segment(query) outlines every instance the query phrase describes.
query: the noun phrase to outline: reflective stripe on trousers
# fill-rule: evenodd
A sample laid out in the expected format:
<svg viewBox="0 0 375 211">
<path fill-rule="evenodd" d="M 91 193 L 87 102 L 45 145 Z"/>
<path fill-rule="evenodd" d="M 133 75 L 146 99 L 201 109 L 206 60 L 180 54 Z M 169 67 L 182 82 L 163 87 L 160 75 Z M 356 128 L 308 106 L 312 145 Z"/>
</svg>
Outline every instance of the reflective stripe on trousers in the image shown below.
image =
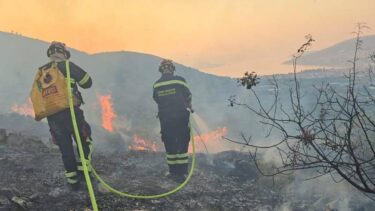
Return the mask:
<svg viewBox="0 0 375 211">
<path fill-rule="evenodd" d="M 65 176 L 68 183 L 70 184 L 74 184 L 78 182 L 79 182 L 78 177 L 78 176 L 77 172 L 73 171 L 75 172 L 65 172 Z"/>
<path fill-rule="evenodd" d="M 187 164 L 189 161 L 188 153 L 172 154 L 168 154 L 168 152 L 166 156 L 167 158 L 167 163 L 170 165 Z"/>
<path fill-rule="evenodd" d="M 86 158 L 86 163 L 88 171 L 90 172 L 92 171 L 91 166 L 91 157 L 93 149 L 93 146 L 91 140 L 90 142 L 88 138 L 87 137 L 86 141 L 88 144 L 89 152 L 87 157 L 89 158 L 87 160 Z M 78 171 L 82 171 L 82 172 L 84 171 L 81 161 L 76 162 L 77 164 L 77 169 Z"/>
</svg>

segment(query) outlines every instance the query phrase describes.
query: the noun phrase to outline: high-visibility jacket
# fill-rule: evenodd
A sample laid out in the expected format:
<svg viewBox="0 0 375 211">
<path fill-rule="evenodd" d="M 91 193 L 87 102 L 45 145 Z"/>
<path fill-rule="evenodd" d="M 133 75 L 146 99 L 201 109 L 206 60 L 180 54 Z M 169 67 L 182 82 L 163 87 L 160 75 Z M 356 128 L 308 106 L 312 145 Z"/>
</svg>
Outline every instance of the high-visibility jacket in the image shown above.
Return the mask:
<svg viewBox="0 0 375 211">
<path fill-rule="evenodd" d="M 163 74 L 159 80 L 154 83 L 153 88 L 153 97 L 158 105 L 159 117 L 177 117 L 181 116 L 186 115 L 187 109 L 191 104 L 192 96 L 190 91 L 188 85 L 183 77 L 172 75 L 174 74 Z"/>
</svg>

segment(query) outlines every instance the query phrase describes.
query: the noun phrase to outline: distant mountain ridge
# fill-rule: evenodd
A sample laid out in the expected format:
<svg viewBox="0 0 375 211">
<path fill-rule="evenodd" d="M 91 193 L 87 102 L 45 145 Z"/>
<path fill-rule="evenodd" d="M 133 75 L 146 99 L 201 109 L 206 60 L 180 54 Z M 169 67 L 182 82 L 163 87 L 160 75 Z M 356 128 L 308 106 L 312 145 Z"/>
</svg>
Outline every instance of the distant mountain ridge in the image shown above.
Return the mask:
<svg viewBox="0 0 375 211">
<path fill-rule="evenodd" d="M 157 132 L 159 124 L 156 118 L 157 107 L 152 98 L 152 85 L 160 76 L 158 66 L 162 58 L 153 55 L 126 51 L 97 53 L 91 55 L 81 51 L 70 48 L 71 60 L 87 71 L 93 79 L 94 83 L 92 88 L 88 90 L 81 90 L 86 103 L 83 107 L 88 120 L 97 125 L 101 124 L 100 107 L 97 96 L 111 94 L 114 108 L 118 115 L 118 124 L 131 125 L 133 129 L 143 130 Z M 21 104 L 26 103 L 37 68 L 48 62 L 46 53 L 49 43 L 42 41 L 0 31 L 0 70 L 2 76 L 0 80 L 0 113 L 9 113 L 11 108 L 15 103 Z M 227 97 L 238 93 L 240 89 L 232 78 L 212 75 L 180 64 L 176 64 L 177 74 L 186 78 L 193 94 L 193 104 L 197 112 L 200 112 L 213 128 L 223 126 L 227 119 L 222 111 L 227 110 Z M 217 115 L 219 110 L 222 115 Z"/>
<path fill-rule="evenodd" d="M 312 52 L 308 52 L 300 58 L 298 63 L 304 65 L 318 66 L 325 67 L 332 67 L 341 68 L 349 66 L 348 60 L 353 60 L 356 38 L 343 41 L 329 47 L 316 51 Z M 361 48 L 358 53 L 359 63 L 361 66 L 366 67 L 369 62 L 369 55 L 375 52 L 375 35 L 371 35 L 367 36 L 360 37 L 362 41 Z M 287 61 L 283 64 L 291 64 L 291 61 Z"/>
</svg>

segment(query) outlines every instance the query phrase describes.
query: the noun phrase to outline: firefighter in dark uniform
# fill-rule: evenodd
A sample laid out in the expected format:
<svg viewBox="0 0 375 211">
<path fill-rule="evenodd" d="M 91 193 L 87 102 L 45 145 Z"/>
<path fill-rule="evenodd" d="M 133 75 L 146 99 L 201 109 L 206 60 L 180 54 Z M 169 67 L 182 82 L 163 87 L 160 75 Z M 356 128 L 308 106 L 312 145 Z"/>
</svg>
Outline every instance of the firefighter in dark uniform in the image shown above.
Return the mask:
<svg viewBox="0 0 375 211">
<path fill-rule="evenodd" d="M 75 140 L 73 127 L 69 108 L 49 116 L 47 118 L 53 142 L 58 145 L 62 155 L 62 159 L 65 169 L 65 175 L 67 182 L 73 190 L 78 190 L 80 186 L 80 182 L 83 178 L 83 168 L 81 162 L 76 162 L 72 139 L 73 136 Z M 56 42 L 52 42 L 47 51 L 47 55 L 50 59 L 50 62 L 39 68 L 42 69 L 49 68 L 54 63 L 56 63 L 58 68 L 66 78 L 66 72 L 65 61 L 70 58 L 70 53 L 66 48 L 64 43 Z M 91 158 L 91 152 L 92 148 L 91 137 L 91 129 L 89 125 L 85 120 L 83 112 L 79 106 L 75 106 L 75 111 L 77 123 L 79 130 L 85 158 L 89 164 Z M 71 82 L 73 94 L 83 103 L 82 97 L 78 89 L 77 84 L 82 88 L 86 89 L 92 87 L 92 79 L 84 70 L 72 62 L 69 62 L 71 75 Z M 78 152 L 78 145 L 77 150 Z"/>
<path fill-rule="evenodd" d="M 165 145 L 167 161 L 169 168 L 169 172 L 168 177 L 178 182 L 184 181 L 188 173 L 188 165 L 189 161 L 188 154 L 188 149 L 190 138 L 190 132 L 189 117 L 192 110 L 192 95 L 184 78 L 179 76 L 174 75 L 175 67 L 171 60 L 162 60 L 159 67 L 159 70 L 162 74 L 161 78 L 153 85 L 153 97 L 158 106 L 158 115 L 161 127 L 161 138 Z"/>
</svg>

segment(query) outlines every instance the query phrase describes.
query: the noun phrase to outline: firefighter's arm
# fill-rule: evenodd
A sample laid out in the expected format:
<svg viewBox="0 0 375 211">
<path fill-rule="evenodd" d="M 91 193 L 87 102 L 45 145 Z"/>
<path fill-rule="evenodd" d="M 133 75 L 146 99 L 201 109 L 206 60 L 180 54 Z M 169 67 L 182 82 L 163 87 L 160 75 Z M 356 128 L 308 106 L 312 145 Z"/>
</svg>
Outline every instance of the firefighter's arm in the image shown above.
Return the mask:
<svg viewBox="0 0 375 211">
<path fill-rule="evenodd" d="M 188 106 L 191 110 L 192 108 L 192 95 L 190 94 L 187 99 Z"/>
<path fill-rule="evenodd" d="M 187 100 L 187 104 L 188 108 L 187 108 L 191 113 L 195 113 L 194 112 L 192 105 L 192 93 L 191 95 L 190 90 L 189 92 L 190 94 L 188 95 Z"/>
<path fill-rule="evenodd" d="M 74 79 L 75 79 L 79 86 L 85 89 L 90 88 L 92 85 L 92 80 L 89 74 L 77 65 L 71 62 L 70 63 L 70 67 L 72 71 L 71 74 Z"/>
<path fill-rule="evenodd" d="M 192 106 L 192 95 L 188 87 L 186 86 L 184 86 L 183 89 L 184 96 L 186 97 L 186 101 L 188 106 L 188 110 L 189 108 L 192 112 L 193 111 Z M 186 80 L 183 78 L 181 79 L 187 84 Z"/>
<path fill-rule="evenodd" d="M 158 102 L 157 92 L 156 91 L 154 87 L 153 92 L 153 98 L 156 103 Z"/>
</svg>

